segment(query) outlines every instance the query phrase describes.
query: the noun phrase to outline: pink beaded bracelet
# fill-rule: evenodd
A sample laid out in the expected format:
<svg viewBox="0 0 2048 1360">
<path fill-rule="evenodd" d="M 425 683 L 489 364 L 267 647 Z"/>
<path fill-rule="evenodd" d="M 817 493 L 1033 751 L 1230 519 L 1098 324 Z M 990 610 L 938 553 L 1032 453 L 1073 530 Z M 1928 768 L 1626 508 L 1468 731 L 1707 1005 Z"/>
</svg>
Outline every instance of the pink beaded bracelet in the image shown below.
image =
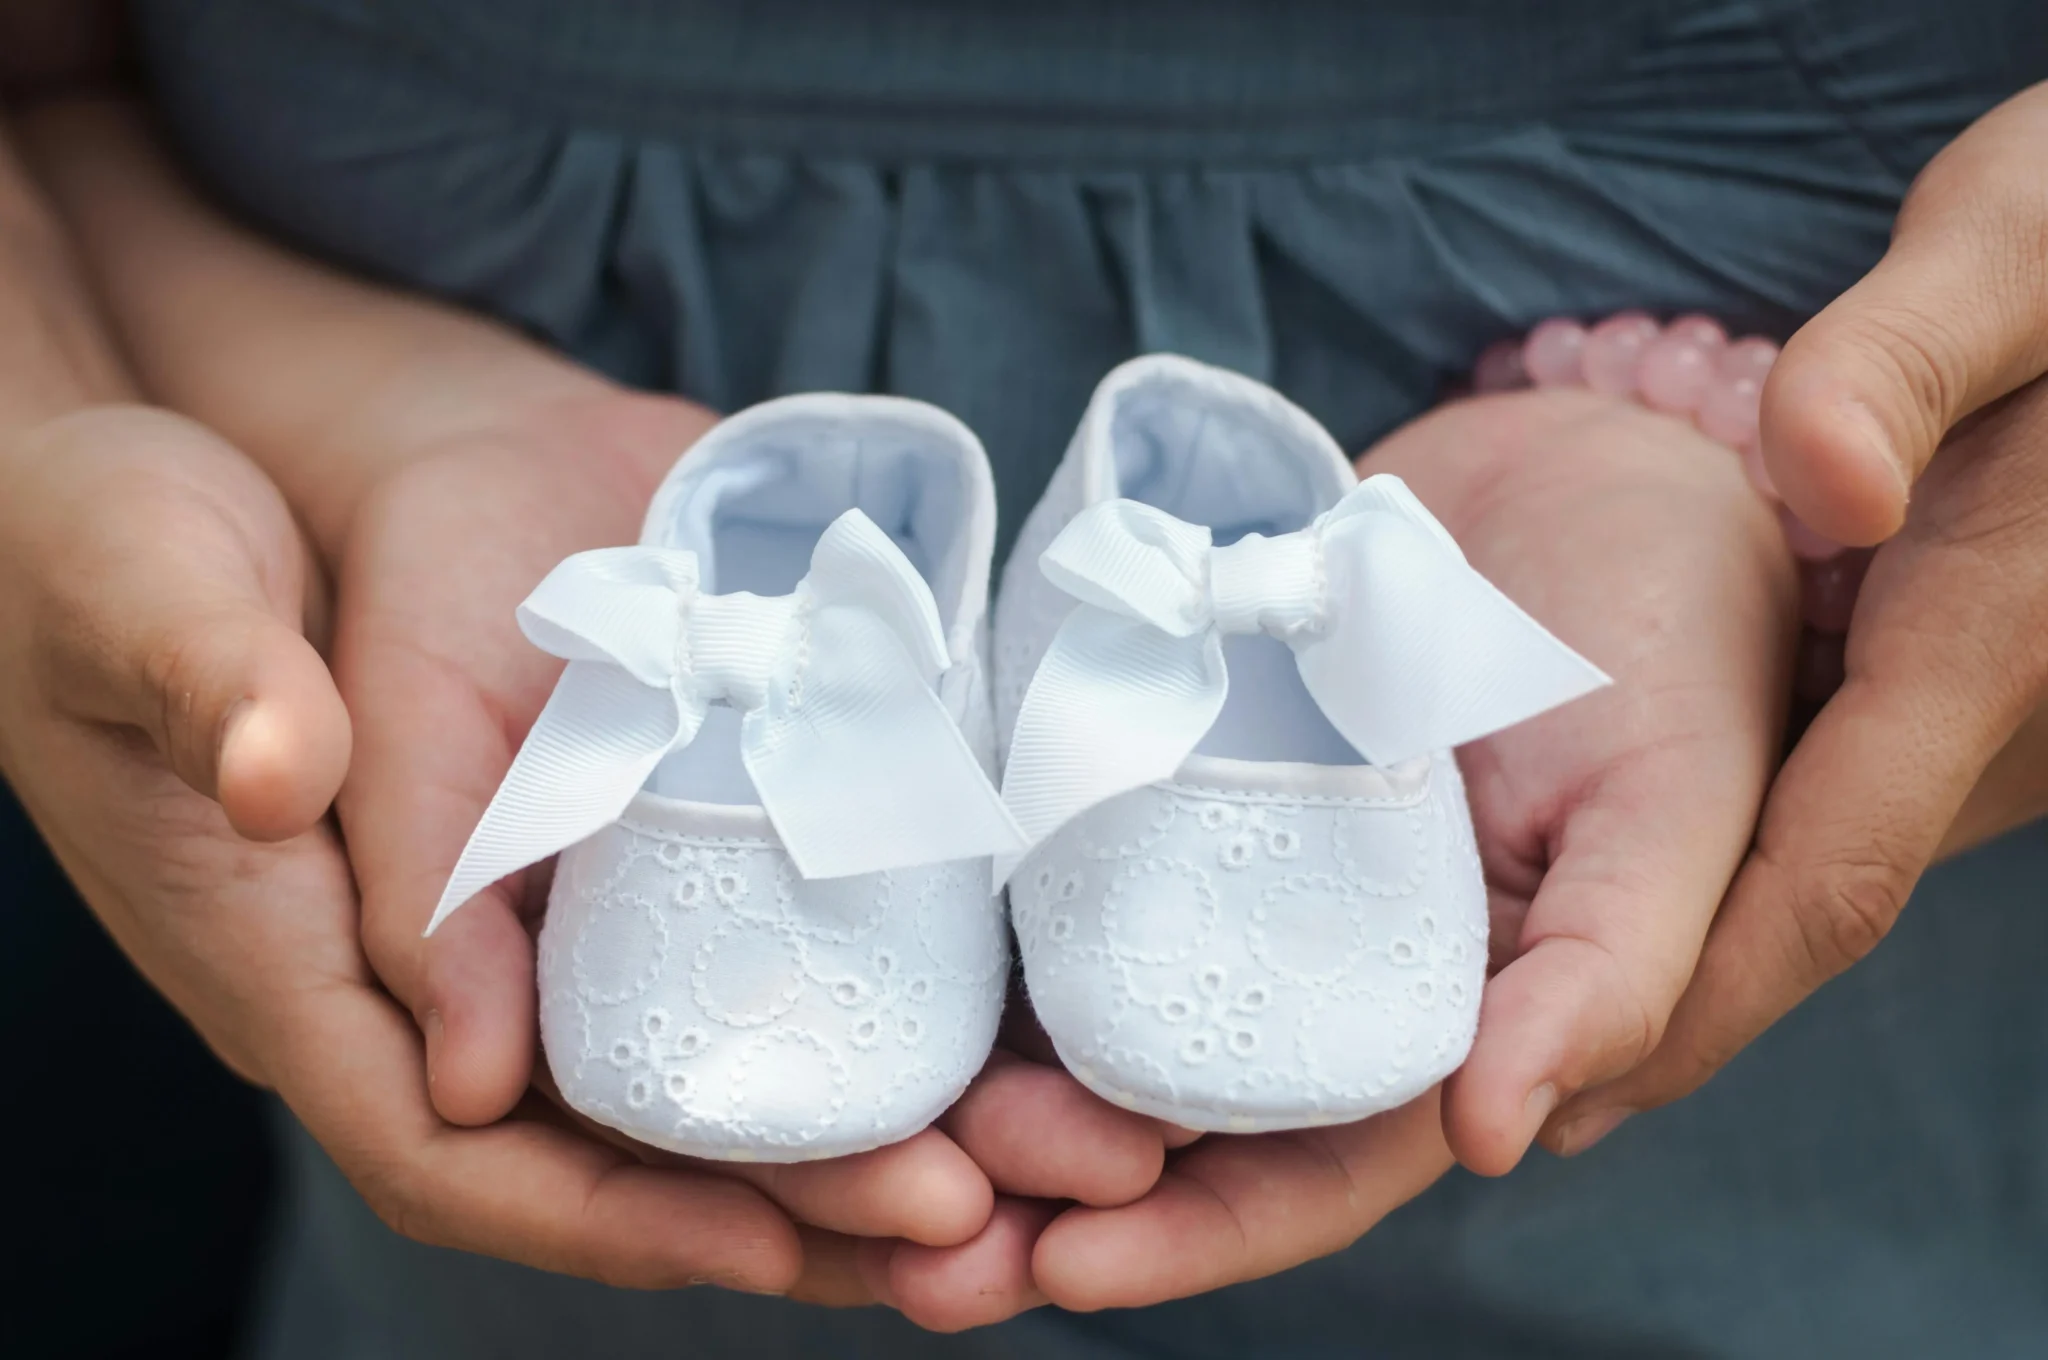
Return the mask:
<svg viewBox="0 0 2048 1360">
<path fill-rule="evenodd" d="M 1781 504 L 1761 454 L 1758 426 L 1761 391 L 1780 347 L 1762 336 L 1732 340 L 1714 319 L 1694 313 L 1663 324 L 1644 312 L 1631 310 L 1611 316 L 1589 328 L 1565 317 L 1543 321 L 1522 340 L 1504 340 L 1486 348 L 1475 365 L 1473 384 L 1476 392 L 1499 392 L 1531 387 L 1582 387 L 1611 396 L 1633 399 L 1652 409 L 1691 420 L 1702 433 L 1736 451 L 1753 486 L 1779 511 L 1788 544 L 1800 568 L 1803 625 L 1796 676 L 1798 697 L 1817 703 L 1840 686 L 1843 674 L 1843 642 L 1872 549 L 1850 549 L 1813 531 Z"/>
</svg>

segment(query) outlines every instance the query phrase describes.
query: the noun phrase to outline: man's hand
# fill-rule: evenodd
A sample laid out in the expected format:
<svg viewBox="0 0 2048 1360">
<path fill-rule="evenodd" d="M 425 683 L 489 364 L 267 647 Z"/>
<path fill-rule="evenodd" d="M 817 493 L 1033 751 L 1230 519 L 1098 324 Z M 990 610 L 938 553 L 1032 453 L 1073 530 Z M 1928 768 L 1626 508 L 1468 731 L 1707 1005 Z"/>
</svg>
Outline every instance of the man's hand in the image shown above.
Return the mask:
<svg viewBox="0 0 2048 1360">
<path fill-rule="evenodd" d="M 2048 85 L 2034 87 L 1986 116 L 1927 166 L 1900 212 L 1890 252 L 1869 275 L 1792 337 L 1765 389 L 1762 426 L 1766 459 L 1788 503 L 1806 522 L 1847 543 L 1886 541 L 1873 559 L 1847 638 L 1845 682 L 1803 736 L 1772 790 L 1757 840 L 1661 1047 L 1640 1070 L 1558 1112 L 1557 1138 L 1577 1148 L 1630 1113 L 1690 1092 L 1792 1006 L 1880 942 L 1933 858 L 2048 812 L 2048 378 Z"/>
<path fill-rule="evenodd" d="M 207 431 L 170 414 L 125 406 L 77 411 L 0 446 L 0 765 L 79 888 L 124 951 L 234 1069 L 279 1091 L 386 1220 L 413 1236 L 624 1283 L 666 1287 L 705 1277 L 756 1290 L 832 1289 L 825 1274 L 801 1279 L 806 1257 L 790 1221 L 757 1192 L 722 1178 L 652 1169 L 546 1121 L 515 1120 L 486 1131 L 453 1130 L 436 1118 L 427 1098 L 420 1043 L 407 1018 L 376 985 L 357 942 L 354 885 L 334 833 L 320 821 L 349 756 L 348 717 L 303 628 L 320 603 L 319 576 L 280 496 L 254 467 Z M 229 812 L 192 786 L 219 793 Z"/>
</svg>

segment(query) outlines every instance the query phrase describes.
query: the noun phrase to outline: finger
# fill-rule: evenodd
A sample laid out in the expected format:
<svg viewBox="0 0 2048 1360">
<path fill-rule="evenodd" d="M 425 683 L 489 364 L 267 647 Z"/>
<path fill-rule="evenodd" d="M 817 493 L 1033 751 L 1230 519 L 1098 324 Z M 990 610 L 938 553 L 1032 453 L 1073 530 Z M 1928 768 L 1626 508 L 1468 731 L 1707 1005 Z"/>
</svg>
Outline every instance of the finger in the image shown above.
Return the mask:
<svg viewBox="0 0 2048 1360">
<path fill-rule="evenodd" d="M 1484 1175 L 1503 1175 L 1517 1164 L 1550 1114 L 1576 1091 L 1621 1074 L 1650 1053 L 1685 986 L 1709 923 L 1748 845 L 1771 766 L 1768 743 L 1736 740 L 1731 733 L 1777 731 L 1766 719 L 1741 724 L 1724 717 L 1725 693 L 1711 689 L 1667 696 L 1660 703 L 1676 735 L 1607 772 L 1567 815 L 1560 842 L 1523 921 L 1513 959 L 1485 987 L 1477 1034 L 1469 1056 L 1444 1087 L 1445 1134 L 1460 1163 Z"/>
<path fill-rule="evenodd" d="M 1640 1069 L 1559 1109 L 1545 1137 L 1564 1151 L 1582 1150 L 1629 1113 L 1687 1094 L 1807 994 L 1869 952 L 1884 937 L 1979 777 L 2048 690 L 2048 562 L 2038 550 L 2039 525 L 2048 521 L 2048 384 L 2036 383 L 1971 431 L 1965 456 L 1936 468 L 1905 532 L 1874 559 L 1846 654 L 1847 679 L 1800 740 L 1769 795 L 1755 846 L 1709 936 L 1700 965 L 1657 1051 Z"/>
<path fill-rule="evenodd" d="M 797 1301 L 835 1308 L 863 1307 L 881 1302 L 862 1270 L 861 1260 L 866 1250 L 879 1244 L 814 1227 L 799 1225 L 797 1230 L 803 1253 L 802 1273 L 786 1292 L 786 1297 Z"/>
<path fill-rule="evenodd" d="M 614 395 L 529 415 L 514 426 L 437 444 L 433 454 L 387 477 L 361 506 L 349 549 L 337 635 L 336 672 L 357 719 L 358 757 L 338 804 L 363 888 L 363 939 L 379 975 L 427 1032 L 435 1105 L 454 1123 L 488 1123 L 517 1101 L 532 1069 L 535 1007 L 532 947 L 520 909 L 541 907 L 533 872 L 488 889 L 427 941 L 420 936 L 448 876 L 560 671 L 560 664 L 526 643 L 513 621 L 516 605 L 554 564 L 579 549 L 629 540 L 655 480 L 707 425 L 703 411 L 680 401 Z"/>
<path fill-rule="evenodd" d="M 311 561 L 279 495 L 240 454 L 198 426 L 159 411 L 99 409 L 43 427 L 26 456 L 25 474 L 44 481 L 34 533 L 42 548 L 36 580 L 44 595 L 34 620 L 50 698 L 59 711 L 85 721 L 140 730 L 185 783 L 220 802 L 236 832 L 255 840 L 281 840 L 303 833 L 325 813 L 348 765 L 351 741 L 350 721 L 323 661 L 301 631 Z"/>
<path fill-rule="evenodd" d="M 1909 491 L 1947 433 L 1962 418 L 2048 371 L 2048 230 L 2048 176 L 2039 151 L 2048 138 L 2048 83 L 2022 93 L 1983 118 L 1925 168 L 1900 210 L 1891 247 L 1872 272 L 1803 327 L 1786 345 L 1765 386 L 1761 416 L 1762 440 L 1771 476 L 1790 507 L 1822 534 L 1850 543 L 1875 543 L 1902 524 Z"/>
<path fill-rule="evenodd" d="M 988 1177 L 952 1139 L 937 1129 L 928 1129 L 904 1141 L 862 1154 L 816 1162 L 779 1165 L 698 1163 L 754 1184 L 802 1222 L 843 1234 L 904 1240 L 936 1247 L 950 1247 L 969 1241 L 987 1225 L 995 1199 Z"/>
<path fill-rule="evenodd" d="M 803 1250 L 792 1224 L 757 1191 L 725 1176 L 650 1166 L 552 1123 L 517 1118 L 483 1129 L 452 1129 L 428 1104 L 418 1032 L 400 1010 L 367 987 L 329 986 L 302 997 L 266 1067 L 279 1076 L 279 1091 L 387 1225 L 412 1238 L 628 1287 L 666 1288 L 704 1281 L 755 1292 L 785 1292 L 804 1269 Z"/>
<path fill-rule="evenodd" d="M 1153 1187 L 1163 1167 L 1166 1147 L 1164 1124 L 1114 1107 L 1087 1090 L 1064 1071 L 997 1050 L 971 1087 L 941 1120 L 941 1126 L 986 1173 L 997 1191 L 1007 1195 L 1072 1200 L 1101 1207 L 1129 1203 Z"/>
<path fill-rule="evenodd" d="M 947 1135 L 934 1128 L 870 1152 L 812 1162 L 782 1164 L 719 1162 L 677 1155 L 648 1146 L 565 1105 L 551 1073 L 542 1068 L 534 1074 L 534 1089 L 543 1096 L 548 1118 L 649 1164 L 689 1168 L 733 1177 L 759 1189 L 801 1222 L 831 1233 L 868 1238 L 893 1238 L 934 1245 L 954 1245 L 972 1238 L 986 1223 L 994 1197 L 987 1176 Z"/>
<path fill-rule="evenodd" d="M 2048 815 L 2048 760 L 2041 754 L 2048 751 L 2048 695 L 1989 764 L 1944 837 L 1936 859 L 1942 860 L 1980 845 L 2008 831 Z"/>
<path fill-rule="evenodd" d="M 1059 1205 L 1046 1201 L 1003 1197 L 988 1222 L 970 1242 L 948 1248 L 886 1243 L 867 1244 L 859 1259 L 873 1297 L 898 1309 L 920 1326 L 936 1332 L 954 1332 L 996 1323 L 1048 1301 L 1032 1278 L 1032 1251 L 1043 1229 L 1059 1213 Z"/>
<path fill-rule="evenodd" d="M 1453 1160 L 1441 1136 L 1437 1095 L 1433 1092 L 1398 1110 L 1351 1126 L 1248 1137 L 1208 1137 L 1178 1158 L 1144 1199 L 1120 1208 L 1073 1207 L 1059 1216 L 1041 1233 L 1033 1255 L 1033 1276 L 1051 1302 L 1071 1310 L 1143 1306 L 1265 1276 L 1341 1249 L 1441 1176 Z"/>
<path fill-rule="evenodd" d="M 530 875 L 514 875 L 479 894 L 428 940 L 420 935 L 448 877 L 560 667 L 526 643 L 513 622 L 516 604 L 556 559 L 557 520 L 576 526 L 590 515 L 570 494 L 501 491 L 491 527 L 457 565 L 446 560 L 446 506 L 466 504 L 480 478 L 510 479 L 503 469 L 458 458 L 409 470 L 369 500 L 343 576 L 335 668 L 356 717 L 358 751 L 338 805 L 363 893 L 363 943 L 381 980 L 412 1012 L 426 1036 L 434 1105 L 451 1122 L 483 1125 L 503 1115 L 525 1091 L 532 1070 L 537 1019 L 533 944 L 525 920 Z"/>
</svg>

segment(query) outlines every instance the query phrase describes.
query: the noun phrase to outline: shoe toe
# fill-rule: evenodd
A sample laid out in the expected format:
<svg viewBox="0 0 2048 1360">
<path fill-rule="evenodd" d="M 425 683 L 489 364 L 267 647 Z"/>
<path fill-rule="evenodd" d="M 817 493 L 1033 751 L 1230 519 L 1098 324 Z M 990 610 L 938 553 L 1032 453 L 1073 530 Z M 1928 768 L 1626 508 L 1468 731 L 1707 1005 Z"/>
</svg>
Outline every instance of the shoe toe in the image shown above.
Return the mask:
<svg viewBox="0 0 2048 1360">
<path fill-rule="evenodd" d="M 1092 810 L 1049 840 L 1012 884 L 1012 912 L 1034 1008 L 1064 1060 L 1082 1081 L 1112 1101 L 1197 1129 L 1252 1131 L 1345 1122 L 1398 1106 L 1427 1089 L 1463 1061 L 1476 1021 L 1486 955 L 1487 903 L 1462 788 L 1449 757 L 1440 757 L 1399 788 L 1352 798 L 1303 799 L 1167 783 L 1132 791 Z"/>
<path fill-rule="evenodd" d="M 558 869 L 539 953 L 543 1040 L 554 1079 L 571 1107 L 644 1143 L 689 1155 L 726 1160 L 801 1161 L 849 1154 L 900 1140 L 925 1127 L 957 1097 L 987 1058 L 1001 1006 L 1008 949 L 982 867 L 973 862 L 805 882 L 773 841 L 694 836 L 628 818 L 564 853 Z"/>
</svg>

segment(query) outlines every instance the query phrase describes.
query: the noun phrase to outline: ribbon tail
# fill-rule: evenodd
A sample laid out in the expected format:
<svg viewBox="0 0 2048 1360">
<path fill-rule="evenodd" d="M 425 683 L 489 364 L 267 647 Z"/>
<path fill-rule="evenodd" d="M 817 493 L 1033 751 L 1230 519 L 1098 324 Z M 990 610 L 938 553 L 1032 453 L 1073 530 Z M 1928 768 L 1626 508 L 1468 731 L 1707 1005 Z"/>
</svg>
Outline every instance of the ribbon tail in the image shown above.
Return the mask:
<svg viewBox="0 0 2048 1360">
<path fill-rule="evenodd" d="M 1219 716 L 1229 689 L 1221 641 L 1213 629 L 1178 638 L 1142 621 L 1085 605 L 1074 609 L 1055 636 L 1022 703 L 1004 775 L 1003 796 L 1026 838 L 1026 852 L 996 858 L 995 885 L 1004 884 L 1029 852 L 1081 812 L 1119 794 L 1173 776 Z"/>
<path fill-rule="evenodd" d="M 1329 632 L 1296 644 L 1296 658 L 1304 683 L 1333 725 L 1369 762 L 1391 764 L 1479 739 L 1608 685 L 1609 677 L 1550 633 L 1470 566 L 1428 526 L 1385 514 L 1353 519 L 1327 553 L 1333 592 L 1348 592 L 1356 602 Z"/>
<path fill-rule="evenodd" d="M 773 686 L 768 704 L 747 714 L 742 727 L 742 756 L 757 793 L 790 858 L 803 878 L 831 878 L 1016 852 L 1023 838 L 976 756 L 922 671 L 926 667 L 891 624 L 863 606 L 820 605 L 809 618 L 809 650 L 816 660 L 790 684 Z"/>
<path fill-rule="evenodd" d="M 614 664 L 576 660 L 567 667 L 461 855 L 424 934 L 430 935 L 458 908 L 499 879 L 566 849 L 617 819 L 679 736 L 682 723 L 674 698 L 666 691 L 650 688 Z"/>
<path fill-rule="evenodd" d="M 928 682 L 948 667 L 948 658 L 940 615 L 930 588 L 900 547 L 863 512 L 855 508 L 842 513 L 826 530 L 815 546 L 807 582 L 815 598 L 825 605 L 857 605 L 867 608 L 889 624 L 903 646 L 909 649 Z"/>
</svg>

